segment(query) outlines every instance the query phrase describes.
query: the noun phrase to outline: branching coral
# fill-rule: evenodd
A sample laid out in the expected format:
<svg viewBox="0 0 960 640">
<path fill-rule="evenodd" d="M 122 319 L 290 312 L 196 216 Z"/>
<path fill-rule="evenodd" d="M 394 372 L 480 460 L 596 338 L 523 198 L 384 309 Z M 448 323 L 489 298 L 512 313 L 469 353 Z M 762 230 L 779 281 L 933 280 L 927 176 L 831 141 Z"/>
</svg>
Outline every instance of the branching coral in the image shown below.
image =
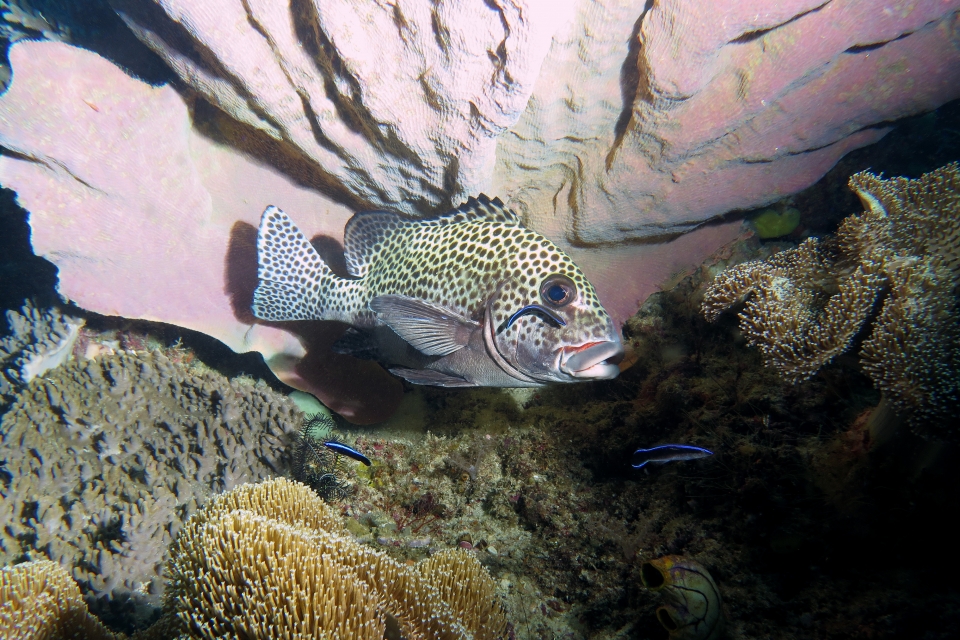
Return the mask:
<svg viewBox="0 0 960 640">
<path fill-rule="evenodd" d="M 337 513 L 305 485 L 281 478 L 254 485 L 244 485 L 212 501 L 208 506 L 194 515 L 186 524 L 171 550 L 169 603 L 195 638 L 295 638 L 320 637 L 382 639 L 391 618 L 405 638 L 503 638 L 507 625 L 490 577 L 469 552 L 458 550 L 441 553 L 413 568 L 354 541 L 345 531 Z"/>
<path fill-rule="evenodd" d="M 283 461 L 299 415 L 292 402 L 263 385 L 240 379 L 231 381 L 214 372 L 187 368 L 156 352 L 110 356 L 66 364 L 27 384 L 0 424 L 0 522 L 0 562 L 45 558 L 59 562 L 87 589 L 100 596 L 134 600 L 145 619 L 153 616 L 164 586 L 161 574 L 167 548 L 184 520 L 210 496 L 243 483 L 278 473 L 285 465 Z"/>
<path fill-rule="evenodd" d="M 866 207 L 864 213 L 846 218 L 833 239 L 807 239 L 796 249 L 784 251 L 767 260 L 741 264 L 720 274 L 705 294 L 703 312 L 713 322 L 721 312 L 746 299 L 739 324 L 749 344 L 761 348 L 767 364 L 777 369 L 789 382 L 798 383 L 808 378 L 838 354 L 843 352 L 876 312 L 870 334 L 861 348 L 862 367 L 897 410 L 920 432 L 937 437 L 949 437 L 957 425 L 957 413 L 960 403 L 960 311 L 957 298 L 960 287 L 960 167 L 955 162 L 914 180 L 899 178 L 885 180 L 865 172 L 854 175 L 849 183 Z"/>
</svg>

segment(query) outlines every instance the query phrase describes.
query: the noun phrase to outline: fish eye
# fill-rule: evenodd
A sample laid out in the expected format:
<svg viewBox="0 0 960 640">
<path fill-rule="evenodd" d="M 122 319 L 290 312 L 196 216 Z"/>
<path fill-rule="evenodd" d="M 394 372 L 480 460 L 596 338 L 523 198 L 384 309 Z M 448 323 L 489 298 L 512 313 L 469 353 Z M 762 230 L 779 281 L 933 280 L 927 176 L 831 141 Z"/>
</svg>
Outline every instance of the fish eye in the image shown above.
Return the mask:
<svg viewBox="0 0 960 640">
<path fill-rule="evenodd" d="M 552 306 L 557 307 L 562 307 L 574 301 L 577 296 L 577 292 L 576 287 L 570 279 L 562 275 L 556 274 L 547 278 L 540 287 L 540 294 L 543 301 Z"/>
</svg>

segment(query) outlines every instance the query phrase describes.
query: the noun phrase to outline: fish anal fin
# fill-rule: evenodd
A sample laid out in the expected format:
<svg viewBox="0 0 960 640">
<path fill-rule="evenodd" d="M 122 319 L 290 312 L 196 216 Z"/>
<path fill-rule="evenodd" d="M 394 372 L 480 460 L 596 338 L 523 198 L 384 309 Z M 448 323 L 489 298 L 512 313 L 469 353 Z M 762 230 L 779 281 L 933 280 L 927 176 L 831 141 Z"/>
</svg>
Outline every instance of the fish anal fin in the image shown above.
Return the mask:
<svg viewBox="0 0 960 640">
<path fill-rule="evenodd" d="M 445 356 L 462 348 L 469 343 L 471 335 L 481 327 L 478 323 L 463 316 L 456 311 L 411 297 L 399 295 L 382 295 L 371 299 L 370 308 L 376 313 L 377 317 L 407 342 L 423 354 L 431 356 Z"/>
<path fill-rule="evenodd" d="M 473 387 L 479 386 L 463 378 L 428 369 L 392 368 L 388 370 L 393 374 L 406 380 L 412 384 L 457 388 Z"/>
</svg>

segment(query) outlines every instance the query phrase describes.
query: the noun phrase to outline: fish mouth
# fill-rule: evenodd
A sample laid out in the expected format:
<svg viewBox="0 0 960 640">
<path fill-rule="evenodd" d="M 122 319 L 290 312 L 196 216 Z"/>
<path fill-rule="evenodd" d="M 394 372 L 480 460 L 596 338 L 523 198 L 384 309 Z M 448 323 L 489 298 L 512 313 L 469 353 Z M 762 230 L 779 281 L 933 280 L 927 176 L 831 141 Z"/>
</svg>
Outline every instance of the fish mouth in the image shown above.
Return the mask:
<svg viewBox="0 0 960 640">
<path fill-rule="evenodd" d="M 620 373 L 618 364 L 623 358 L 625 352 L 621 342 L 604 341 L 587 343 L 579 346 L 562 348 L 560 356 L 560 370 L 573 378 L 597 379 L 613 379 Z"/>
</svg>

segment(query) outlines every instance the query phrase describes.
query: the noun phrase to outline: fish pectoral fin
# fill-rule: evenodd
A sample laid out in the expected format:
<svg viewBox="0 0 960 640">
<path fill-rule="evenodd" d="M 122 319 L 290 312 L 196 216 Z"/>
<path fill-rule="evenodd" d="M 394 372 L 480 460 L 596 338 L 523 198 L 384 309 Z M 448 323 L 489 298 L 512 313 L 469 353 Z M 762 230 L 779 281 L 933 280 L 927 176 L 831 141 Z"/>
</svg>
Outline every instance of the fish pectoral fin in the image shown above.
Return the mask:
<svg viewBox="0 0 960 640">
<path fill-rule="evenodd" d="M 376 313 L 378 318 L 411 345 L 425 355 L 434 356 L 446 356 L 466 346 L 472 334 L 481 328 L 479 323 L 473 321 L 450 309 L 414 298 L 401 295 L 381 295 L 372 299 L 369 306 Z"/>
<path fill-rule="evenodd" d="M 390 368 L 390 373 L 406 380 L 412 384 L 438 386 L 451 388 L 456 387 L 476 387 L 478 385 L 463 378 L 428 369 Z"/>
</svg>

